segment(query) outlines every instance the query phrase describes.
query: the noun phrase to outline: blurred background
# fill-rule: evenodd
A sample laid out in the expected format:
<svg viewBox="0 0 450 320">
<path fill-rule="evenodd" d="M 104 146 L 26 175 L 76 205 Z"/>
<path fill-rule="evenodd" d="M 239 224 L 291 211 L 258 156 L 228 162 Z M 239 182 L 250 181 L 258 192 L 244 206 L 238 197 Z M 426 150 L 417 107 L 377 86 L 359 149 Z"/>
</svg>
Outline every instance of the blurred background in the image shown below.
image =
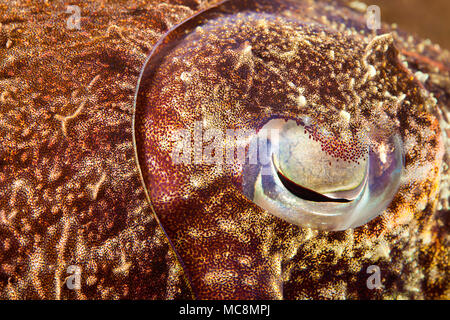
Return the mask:
<svg viewBox="0 0 450 320">
<path fill-rule="evenodd" d="M 369 5 L 378 5 L 381 10 L 381 21 L 389 23 L 397 23 L 399 29 L 415 33 L 424 39 L 428 38 L 442 47 L 450 50 L 450 0 L 359 0 Z"/>
</svg>

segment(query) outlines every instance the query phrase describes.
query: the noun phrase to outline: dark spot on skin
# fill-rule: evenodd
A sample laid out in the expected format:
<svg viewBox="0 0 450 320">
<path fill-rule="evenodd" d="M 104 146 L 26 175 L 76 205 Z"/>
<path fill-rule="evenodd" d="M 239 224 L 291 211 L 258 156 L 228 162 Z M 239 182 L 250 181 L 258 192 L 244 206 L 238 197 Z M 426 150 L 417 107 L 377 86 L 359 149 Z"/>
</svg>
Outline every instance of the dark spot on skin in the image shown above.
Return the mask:
<svg viewBox="0 0 450 320">
<path fill-rule="evenodd" d="M 5 25 L 9 24 L 18 23 L 23 23 L 27 21 L 27 20 L 22 18 L 16 17 L 10 17 L 12 18 L 8 18 L 0 20 L 0 23 Z"/>
</svg>

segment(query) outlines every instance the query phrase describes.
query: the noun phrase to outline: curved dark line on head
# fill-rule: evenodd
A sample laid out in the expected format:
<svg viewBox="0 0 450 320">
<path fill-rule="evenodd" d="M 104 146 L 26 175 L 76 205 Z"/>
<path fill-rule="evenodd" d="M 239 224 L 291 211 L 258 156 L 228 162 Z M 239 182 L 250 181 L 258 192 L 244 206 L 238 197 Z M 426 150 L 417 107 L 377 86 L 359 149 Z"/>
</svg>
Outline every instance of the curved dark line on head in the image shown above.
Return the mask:
<svg viewBox="0 0 450 320">
<path fill-rule="evenodd" d="M 172 47 L 176 44 L 176 40 L 171 44 L 167 43 L 174 38 L 178 38 L 183 36 L 180 30 L 188 25 L 194 24 L 196 19 L 202 19 L 198 17 L 208 11 L 213 12 L 223 4 L 228 2 L 231 0 L 223 0 L 211 7 L 205 9 L 198 12 L 176 25 L 165 33 L 155 44 L 143 65 L 137 83 L 134 98 L 134 102 L 132 118 L 132 136 L 134 151 L 134 156 L 141 182 L 143 186 L 145 195 L 151 210 L 158 224 L 164 233 L 171 249 L 183 269 L 183 274 L 186 282 L 191 292 L 192 297 L 195 299 L 198 295 L 192 286 L 190 276 L 187 274 L 185 265 L 183 261 L 157 215 L 151 200 L 142 169 L 140 164 L 145 164 L 145 161 L 140 161 L 140 156 L 138 153 L 138 141 L 136 129 L 137 122 L 136 115 L 138 102 L 145 97 L 145 89 L 143 93 L 144 85 L 150 83 L 158 62 L 162 60 L 163 45 Z"/>
</svg>

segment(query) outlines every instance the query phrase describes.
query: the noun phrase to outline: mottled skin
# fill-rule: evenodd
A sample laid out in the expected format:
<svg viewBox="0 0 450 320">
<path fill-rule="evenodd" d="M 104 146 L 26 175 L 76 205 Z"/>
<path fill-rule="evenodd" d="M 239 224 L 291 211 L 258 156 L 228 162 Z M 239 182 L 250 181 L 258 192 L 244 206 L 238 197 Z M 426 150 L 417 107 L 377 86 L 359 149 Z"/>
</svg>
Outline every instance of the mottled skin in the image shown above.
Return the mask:
<svg viewBox="0 0 450 320">
<path fill-rule="evenodd" d="M 372 43 L 361 14 L 333 2 L 281 2 L 278 10 L 269 3 L 253 5 L 277 17 L 265 38 L 251 38 L 264 33 L 264 24 L 252 28 L 239 17 L 232 21 L 226 19 L 210 28 L 236 30 L 243 36 L 233 47 L 220 51 L 233 37 L 213 39 L 197 30 L 199 51 L 192 48 L 186 56 L 197 69 L 195 87 L 183 82 L 184 65 L 171 63 L 171 57 L 160 67 L 158 80 L 147 88 L 156 112 L 146 116 L 145 108 L 137 108 L 135 132 L 140 166 L 152 207 L 148 201 L 134 157 L 132 124 L 134 91 L 145 59 L 159 39 L 175 25 L 213 4 L 201 1 L 155 2 L 147 4 L 119 2 L 99 4 L 82 2 L 82 31 L 66 30 L 65 4 L 29 4 L 8 2 L 0 5 L 0 134 L 0 292 L 2 298 L 239 298 L 333 299 L 348 298 L 448 298 L 448 154 L 448 108 L 450 89 L 448 52 L 385 27 L 379 34 L 393 31 L 393 35 Z M 299 112 L 314 114 L 322 124 L 331 126 L 344 105 L 355 127 L 377 122 L 396 123 L 405 143 L 405 172 L 402 185 L 390 207 L 378 218 L 363 227 L 342 232 L 321 232 L 290 225 L 257 207 L 238 192 L 239 174 L 229 169 L 213 176 L 207 167 L 174 167 L 169 160 L 168 133 L 178 126 L 189 125 L 198 115 L 214 115 L 215 126 L 225 127 L 243 125 L 257 127 L 272 115 L 295 118 Z M 204 13 L 168 36 L 174 38 L 200 24 L 223 15 L 223 10 L 233 14 L 253 4 L 242 2 L 238 6 L 228 5 Z M 70 291 L 65 286 L 66 268 L 73 263 L 82 266 L 82 290 Z M 383 289 L 368 290 L 366 268 L 374 263 L 380 267 Z M 301 108 L 295 103 L 300 85 L 306 89 L 304 96 L 315 103 L 314 108 Z M 374 77 L 365 80 L 364 60 L 378 71 Z M 195 108 L 198 100 L 206 107 L 180 118 L 183 109 Z M 300 27 L 297 22 L 287 23 L 287 19 L 319 23 L 324 26 Z M 308 35 L 308 42 L 322 44 L 310 46 L 300 41 L 295 51 L 289 46 Z M 430 75 L 423 84 L 413 75 L 417 70 Z M 334 51 L 334 60 L 342 60 L 342 66 L 330 62 L 330 48 Z M 305 53 L 323 57 L 317 61 L 305 60 Z M 348 90 L 349 74 L 355 78 L 354 90 Z M 257 68 L 271 59 L 274 67 Z M 363 101 L 384 102 L 378 108 Z M 149 130 L 149 120 L 158 121 Z M 180 46 L 178 54 L 182 55 L 186 47 Z M 382 97 L 387 90 L 393 97 Z M 298 34 L 286 29 L 289 24 Z M 408 68 L 398 62 L 407 60 Z M 371 90 L 378 83 L 381 90 Z"/>
</svg>

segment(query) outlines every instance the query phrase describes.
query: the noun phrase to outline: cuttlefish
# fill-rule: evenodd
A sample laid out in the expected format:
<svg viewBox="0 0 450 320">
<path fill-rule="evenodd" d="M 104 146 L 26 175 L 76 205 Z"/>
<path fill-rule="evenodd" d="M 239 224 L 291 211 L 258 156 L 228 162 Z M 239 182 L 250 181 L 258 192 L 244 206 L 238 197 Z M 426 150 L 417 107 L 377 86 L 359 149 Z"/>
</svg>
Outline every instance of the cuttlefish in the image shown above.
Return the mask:
<svg viewBox="0 0 450 320">
<path fill-rule="evenodd" d="M 266 0 L 193 1 L 189 0 L 111 3 L 80 1 L 67 6 L 62 3 L 0 4 L 0 298 L 8 299 L 325 299 L 449 299 L 448 199 L 450 63 L 449 52 L 386 24 L 369 24 L 364 4 L 349 6 L 338 1 Z"/>
</svg>

